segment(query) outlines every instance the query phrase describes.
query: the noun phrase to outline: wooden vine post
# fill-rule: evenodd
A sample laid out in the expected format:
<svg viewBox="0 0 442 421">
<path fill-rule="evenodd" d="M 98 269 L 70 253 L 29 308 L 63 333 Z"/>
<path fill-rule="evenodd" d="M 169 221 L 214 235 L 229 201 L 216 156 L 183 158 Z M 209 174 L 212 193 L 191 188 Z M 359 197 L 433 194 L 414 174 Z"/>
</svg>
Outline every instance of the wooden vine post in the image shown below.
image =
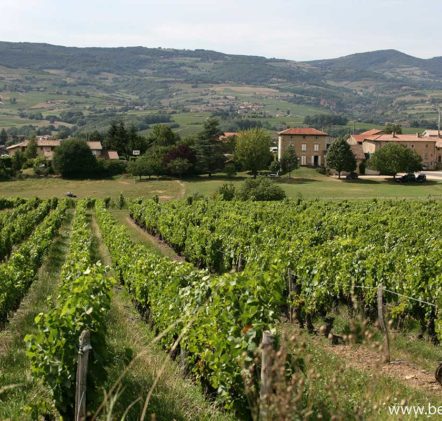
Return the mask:
<svg viewBox="0 0 442 421">
<path fill-rule="evenodd" d="M 268 412 L 269 408 L 269 398 L 272 393 L 272 387 L 274 348 L 274 337 L 270 331 L 264 331 L 261 346 L 261 351 L 262 355 L 261 360 L 261 373 L 260 394 L 259 417 L 259 421 L 265 421 L 271 418 Z"/>
<path fill-rule="evenodd" d="M 86 420 L 86 415 L 87 413 L 86 406 L 87 376 L 89 353 L 92 349 L 90 341 L 90 332 L 87 330 L 83 330 L 79 339 L 79 346 L 76 379 L 75 410 L 75 421 L 82 421 Z"/>
<path fill-rule="evenodd" d="M 385 318 L 384 306 L 383 301 L 383 284 L 379 284 L 377 291 L 377 297 L 378 317 L 378 321 L 381 331 L 383 332 L 384 340 L 383 344 L 384 360 L 385 363 L 389 363 L 391 359 L 390 356 L 390 345 L 388 327 Z"/>
</svg>

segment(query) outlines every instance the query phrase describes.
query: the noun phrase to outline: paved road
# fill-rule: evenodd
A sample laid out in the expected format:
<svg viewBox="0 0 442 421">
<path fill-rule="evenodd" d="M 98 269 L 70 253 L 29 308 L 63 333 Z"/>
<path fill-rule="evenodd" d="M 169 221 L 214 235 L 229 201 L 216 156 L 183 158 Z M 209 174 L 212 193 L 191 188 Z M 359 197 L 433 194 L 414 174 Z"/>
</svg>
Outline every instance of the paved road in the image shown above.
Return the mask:
<svg viewBox="0 0 442 421">
<path fill-rule="evenodd" d="M 438 181 L 442 181 L 442 171 L 423 171 L 424 175 L 425 173 L 427 177 L 427 179 Z"/>
</svg>

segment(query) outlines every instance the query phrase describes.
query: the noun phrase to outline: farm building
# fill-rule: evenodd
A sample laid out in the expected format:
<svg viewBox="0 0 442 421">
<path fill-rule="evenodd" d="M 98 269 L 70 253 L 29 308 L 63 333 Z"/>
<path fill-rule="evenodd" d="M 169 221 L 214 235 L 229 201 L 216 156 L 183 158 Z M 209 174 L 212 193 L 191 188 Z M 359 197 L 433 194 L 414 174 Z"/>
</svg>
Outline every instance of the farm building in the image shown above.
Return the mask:
<svg viewBox="0 0 442 421">
<path fill-rule="evenodd" d="M 412 149 L 422 158 L 422 163 L 425 168 L 432 169 L 439 167 L 442 163 L 442 139 L 436 136 L 430 135 L 438 131 L 426 131 L 422 134 L 397 134 L 395 133 L 387 134 L 381 130 L 374 129 L 358 135 L 351 135 L 347 142 L 354 147 L 361 145 L 365 157 L 368 158 L 374 153 L 385 145 L 392 142 L 399 144 Z"/>
<path fill-rule="evenodd" d="M 284 153 L 291 144 L 295 148 L 296 154 L 299 157 L 301 166 L 313 166 L 315 167 L 324 165 L 327 149 L 331 142 L 331 137 L 326 133 L 313 128 L 290 128 L 279 133 L 278 142 L 278 158 L 280 161 Z"/>
<path fill-rule="evenodd" d="M 54 150 L 60 145 L 62 141 L 58 140 L 52 140 L 45 138 L 37 138 L 36 142 L 37 146 L 37 154 L 43 157 L 49 161 L 53 159 Z M 93 154 L 98 158 L 109 160 L 118 160 L 119 158 L 117 151 L 105 151 L 102 146 L 101 142 L 86 142 L 90 148 Z M 19 151 L 24 152 L 29 144 L 29 140 L 24 141 L 6 148 L 8 154 L 12 156 L 16 154 Z"/>
</svg>

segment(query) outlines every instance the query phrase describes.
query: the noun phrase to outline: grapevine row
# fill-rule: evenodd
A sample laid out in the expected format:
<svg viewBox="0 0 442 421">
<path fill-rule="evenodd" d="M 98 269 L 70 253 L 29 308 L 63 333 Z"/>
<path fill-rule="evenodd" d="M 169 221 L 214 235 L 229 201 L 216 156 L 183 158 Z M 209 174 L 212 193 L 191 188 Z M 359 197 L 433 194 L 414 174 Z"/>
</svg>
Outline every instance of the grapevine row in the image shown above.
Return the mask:
<svg viewBox="0 0 442 421">
<path fill-rule="evenodd" d="M 220 272 L 233 269 L 240 270 L 245 267 L 255 273 L 266 271 L 283 285 L 288 285 L 287 277 L 290 273 L 293 289 L 290 294 L 292 302 L 306 320 L 313 315 L 324 314 L 339 302 L 350 303 L 355 296 L 361 301 L 368 314 L 373 313 L 376 287 L 381 283 L 389 289 L 403 295 L 431 303 L 440 308 L 442 304 L 442 259 L 440 253 L 442 242 L 442 204 L 431 201 L 395 201 L 327 202 L 323 201 L 303 202 L 265 203 L 223 202 L 203 200 L 190 204 L 182 201 L 159 204 L 152 200 L 136 201 L 129 206 L 131 214 L 138 224 L 166 241 L 189 260 L 201 267 Z M 395 318 L 414 317 L 436 342 L 436 334 L 442 339 L 442 319 L 434 307 L 390 294 L 387 299 L 393 306 L 392 313 Z"/>
<path fill-rule="evenodd" d="M 213 276 L 205 270 L 199 270 L 189 263 L 177 262 L 165 257 L 161 257 L 142 244 L 134 244 L 124 227 L 118 224 L 102 203 L 98 202 L 96 208 L 97 217 L 105 242 L 109 249 L 121 281 L 126 287 L 139 311 L 153 324 L 158 332 L 164 332 L 162 342 L 166 349 L 171 349 L 173 342 L 185 332 L 180 344 L 180 351 L 186 358 L 187 363 L 194 376 L 202 382 L 206 389 L 223 401 L 226 406 L 237 404 L 247 407 L 241 371 L 242 366 L 254 352 L 259 344 L 264 330 L 274 325 L 284 301 L 281 286 L 265 273 L 250 274 L 246 272 Z"/>
<path fill-rule="evenodd" d="M 33 375 L 43 380 L 51 389 L 57 409 L 61 414 L 69 419 L 73 419 L 75 395 L 75 376 L 78 351 L 78 338 L 83 330 L 91 331 L 92 358 L 89 363 L 88 378 L 88 399 L 93 399 L 94 395 L 102 385 L 105 378 L 106 345 L 105 338 L 106 319 L 110 305 L 112 281 L 101 264 L 92 262 L 91 257 L 92 238 L 87 216 L 88 201 L 79 201 L 72 228 L 70 248 L 61 272 L 61 284 L 55 305 L 46 313 L 41 313 L 36 317 L 37 333 L 26 337 L 28 348 L 28 355 L 31 361 Z"/>
<path fill-rule="evenodd" d="M 10 312 L 16 309 L 32 283 L 36 277 L 38 269 L 41 265 L 43 257 L 48 250 L 63 220 L 67 207 L 67 201 L 62 201 L 44 220 L 35 230 L 28 240 L 26 241 L 14 251 L 8 261 L 0 265 L 0 322 L 4 323 L 7 319 Z"/>
<path fill-rule="evenodd" d="M 5 259 L 11 252 L 13 247 L 17 245 L 29 236 L 33 230 L 47 215 L 58 203 L 54 200 L 40 202 L 36 209 L 31 209 L 34 205 L 32 202 L 28 203 L 23 209 L 20 207 L 17 212 L 12 212 L 9 216 L 8 220 L 0 230 L 0 260 Z"/>
</svg>

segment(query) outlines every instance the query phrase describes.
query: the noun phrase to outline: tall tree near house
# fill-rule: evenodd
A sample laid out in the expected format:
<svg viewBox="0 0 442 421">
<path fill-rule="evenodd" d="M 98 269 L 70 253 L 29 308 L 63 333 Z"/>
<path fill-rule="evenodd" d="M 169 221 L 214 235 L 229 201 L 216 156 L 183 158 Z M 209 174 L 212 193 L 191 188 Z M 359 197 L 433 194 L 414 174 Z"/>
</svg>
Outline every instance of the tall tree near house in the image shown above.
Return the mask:
<svg viewBox="0 0 442 421">
<path fill-rule="evenodd" d="M 422 158 L 417 154 L 415 150 L 410 149 L 402 145 L 393 143 L 389 143 L 374 153 L 368 162 L 368 167 L 378 171 L 382 174 L 391 175 L 395 178 L 398 172 L 402 172 L 411 173 L 422 169 Z"/>
<path fill-rule="evenodd" d="M 8 139 L 8 136 L 6 130 L 3 128 L 0 133 L 0 145 L 5 145 Z"/>
<path fill-rule="evenodd" d="M 30 139 L 24 153 L 26 159 L 32 159 L 37 157 L 37 143 L 35 139 Z"/>
<path fill-rule="evenodd" d="M 252 129 L 241 132 L 238 135 L 235 150 L 235 158 L 237 162 L 241 163 L 243 170 L 250 170 L 255 179 L 259 171 L 268 167 L 273 157 L 270 151 L 271 139 L 270 135 L 264 130 L 259 128 L 257 129 Z"/>
<path fill-rule="evenodd" d="M 326 159 L 327 167 L 336 170 L 338 173 L 338 178 L 341 178 L 341 171 L 353 172 L 356 168 L 356 159 L 352 151 L 350 146 L 344 138 L 339 138 L 332 143 L 327 153 Z"/>
<path fill-rule="evenodd" d="M 104 143 L 105 148 L 109 150 L 114 150 L 118 151 L 119 155 L 123 156 L 127 155 L 128 149 L 128 134 L 124 122 L 121 120 L 111 121 L 111 125 L 106 135 Z"/>
<path fill-rule="evenodd" d="M 282 155 L 280 163 L 281 164 L 281 168 L 284 173 L 288 173 L 288 177 L 290 178 L 291 176 L 291 172 L 299 167 L 299 163 L 298 158 L 296 154 L 295 147 L 294 149 L 293 145 L 289 145 L 287 149 Z"/>
<path fill-rule="evenodd" d="M 137 129 L 134 125 L 131 125 L 128 130 L 127 132 L 128 142 L 128 154 L 131 155 L 134 150 L 139 150 L 141 154 L 145 153 L 147 149 L 147 143 L 146 139 L 142 136 L 139 135 Z"/>
<path fill-rule="evenodd" d="M 171 146 L 175 144 L 180 141 L 180 136 L 174 132 L 169 126 L 163 124 L 159 124 L 154 126 L 152 130 L 149 134 L 147 138 L 148 144 L 158 146 Z"/>
<path fill-rule="evenodd" d="M 204 124 L 203 130 L 198 135 L 194 143 L 193 148 L 195 150 L 196 158 L 196 171 L 199 173 L 207 173 L 210 177 L 213 172 L 220 171 L 224 169 L 226 159 L 223 150 L 223 146 L 219 141 L 219 137 L 222 133 L 219 127 L 219 121 L 215 118 L 208 118 Z"/>
</svg>

